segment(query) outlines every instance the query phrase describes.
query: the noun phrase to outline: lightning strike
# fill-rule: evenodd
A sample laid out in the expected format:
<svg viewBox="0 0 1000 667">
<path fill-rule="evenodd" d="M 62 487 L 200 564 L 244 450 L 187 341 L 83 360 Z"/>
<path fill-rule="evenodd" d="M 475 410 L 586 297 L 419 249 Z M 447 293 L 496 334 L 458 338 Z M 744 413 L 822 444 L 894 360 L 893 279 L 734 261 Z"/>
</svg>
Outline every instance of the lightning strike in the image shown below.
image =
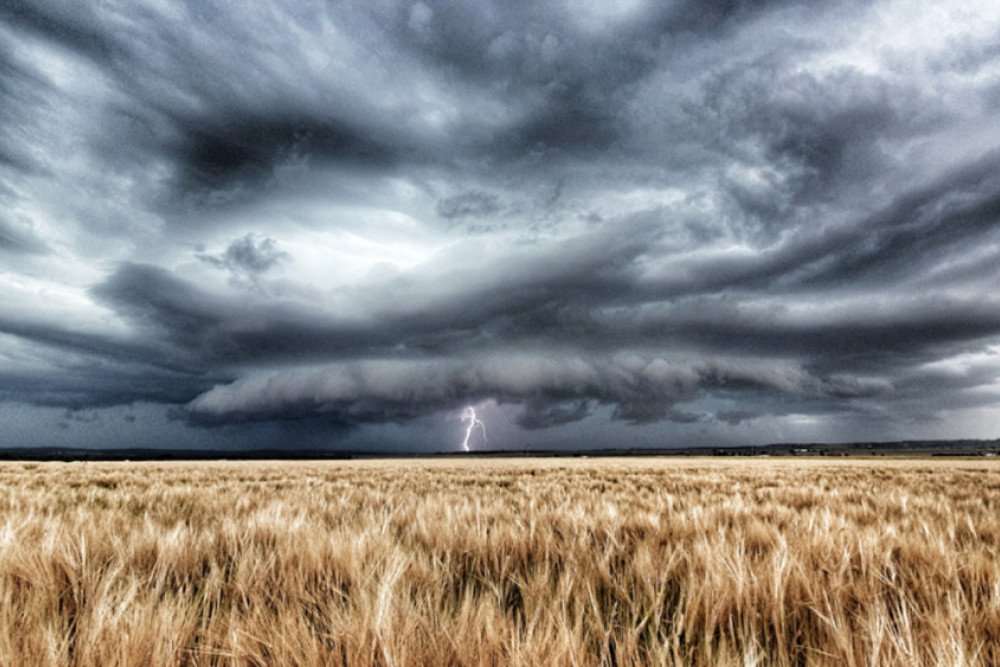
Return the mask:
<svg viewBox="0 0 1000 667">
<path fill-rule="evenodd" d="M 475 410 L 472 406 L 467 406 L 463 414 L 462 421 L 468 421 L 469 423 L 463 443 L 463 447 L 466 452 L 470 451 L 469 446 L 470 439 L 477 426 L 481 431 L 483 444 L 487 444 L 487 438 L 485 424 L 477 416 Z"/>
</svg>

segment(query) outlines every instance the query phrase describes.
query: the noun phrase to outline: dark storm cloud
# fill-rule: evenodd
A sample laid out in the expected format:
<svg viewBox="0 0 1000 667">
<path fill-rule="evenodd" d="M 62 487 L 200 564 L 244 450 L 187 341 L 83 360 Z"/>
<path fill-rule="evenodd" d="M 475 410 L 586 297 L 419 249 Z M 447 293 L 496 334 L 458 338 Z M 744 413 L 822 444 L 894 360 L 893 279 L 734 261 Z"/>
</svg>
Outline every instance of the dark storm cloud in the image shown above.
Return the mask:
<svg viewBox="0 0 1000 667">
<path fill-rule="evenodd" d="M 281 304 L 256 303 L 252 300 L 234 300 L 207 293 L 157 267 L 131 264 L 122 267 L 103 284 L 94 289 L 94 295 L 112 307 L 128 321 L 134 323 L 150 346 L 155 344 L 163 363 L 175 364 L 192 371 L 206 366 L 223 368 L 228 365 L 251 361 L 308 359 L 323 355 L 337 356 L 366 349 L 366 341 L 375 346 L 383 337 L 376 331 L 371 339 L 358 324 L 332 317 L 325 319 L 309 313 L 303 308 L 285 307 Z"/>
<path fill-rule="evenodd" d="M 586 400 L 580 400 L 569 404 L 559 403 L 554 405 L 543 400 L 537 399 L 529 401 L 525 404 L 523 411 L 518 420 L 519 425 L 527 429 L 542 429 L 565 424 L 577 422 L 589 416 L 592 409 Z"/>
<path fill-rule="evenodd" d="M 89 127 L 95 147 L 103 146 L 103 160 L 167 160 L 173 171 L 166 196 L 191 204 L 219 203 L 235 196 L 251 200 L 274 176 L 275 168 L 290 161 L 320 161 L 383 169 L 391 165 L 398 150 L 413 152 L 406 139 L 390 127 L 395 117 L 374 118 L 351 100 L 327 100 L 315 89 L 299 86 L 284 76 L 299 66 L 296 41 L 274 43 L 253 32 L 271 20 L 283 22 L 288 29 L 302 29 L 311 16 L 263 12 L 228 12 L 199 3 L 175 4 L 167 12 L 137 7 L 131 13 L 125 8 L 59 5 L 18 1 L 0 12 L 9 25 L 84 58 L 82 64 L 94 67 L 121 94 L 103 108 L 103 126 Z M 13 73 L 21 79 L 41 76 L 29 67 Z M 31 85 L 18 85 L 15 93 L 30 92 Z M 15 58 L 6 59 L 5 68 L 16 67 Z M 186 19 L 201 22 L 191 31 Z"/>
<path fill-rule="evenodd" d="M 404 420 L 435 411 L 456 409 L 473 398 L 525 404 L 519 423 L 526 428 L 539 428 L 581 420 L 599 405 L 613 406 L 612 418 L 631 423 L 700 420 L 699 413 L 677 407 L 711 393 L 741 396 L 779 394 L 787 401 L 831 401 L 829 410 L 840 410 L 832 401 L 877 399 L 894 393 L 894 381 L 911 367 L 982 345 L 1000 335 L 996 304 L 918 299 L 865 312 L 852 309 L 824 312 L 821 323 L 780 311 L 718 308 L 709 303 L 662 305 L 657 315 L 630 323 L 619 316 L 598 316 L 593 309 L 610 297 L 630 292 L 620 275 L 565 284 L 566 275 L 538 273 L 505 287 L 501 282 L 490 283 L 489 294 L 469 293 L 469 301 L 420 308 L 421 316 L 390 317 L 372 324 L 368 340 L 383 339 L 380 347 L 352 348 L 377 359 L 300 375 L 295 373 L 218 387 L 192 404 L 191 416 L 200 421 L 297 418 L 321 414 L 345 423 Z M 483 366 L 478 359 L 496 348 L 529 341 L 589 352 L 550 367 L 547 353 L 504 361 L 504 376 L 496 378 L 498 364 Z M 377 360 L 394 343 L 431 356 L 429 361 Z M 615 350 L 643 350 L 625 361 L 613 358 Z M 972 387 L 993 376 L 964 379 Z M 450 350 L 462 354 L 459 359 L 438 356 Z M 730 361 L 708 361 L 719 353 L 730 357 Z M 322 393 L 328 385 L 338 388 L 331 396 Z M 570 264 L 574 257 L 563 250 L 561 256 Z M 274 329 L 275 340 L 289 333 Z M 666 358 L 657 358 L 655 350 L 666 350 Z M 571 382 L 558 380 L 579 371 Z"/>
<path fill-rule="evenodd" d="M 144 327 L 148 338 L 168 345 L 168 358 L 190 367 L 234 366 L 267 360 L 301 361 L 362 356 L 372 360 L 268 378 L 220 386 L 194 402 L 188 414 L 195 424 L 322 417 L 340 425 L 403 421 L 437 411 L 456 409 L 472 397 L 525 404 L 518 423 L 531 430 L 585 419 L 599 405 L 613 406 L 612 418 L 630 423 L 697 421 L 700 414 L 677 407 L 711 392 L 752 395 L 776 392 L 790 400 L 874 398 L 893 392 L 892 378 L 907 366 L 1000 334 L 999 309 L 993 304 L 921 299 L 870 308 L 868 313 L 854 309 L 826 310 L 821 323 L 779 309 L 746 307 L 730 300 L 672 301 L 634 311 L 630 307 L 637 280 L 635 261 L 661 233 L 654 224 L 634 228 L 635 238 L 597 234 L 587 241 L 562 242 L 522 264 L 517 258 L 479 269 L 480 288 L 461 275 L 414 283 L 397 279 L 357 297 L 382 304 L 380 318 L 359 323 L 267 303 L 239 305 L 218 299 L 153 266 L 126 266 L 95 292 L 125 316 Z M 475 357 L 525 342 L 592 351 L 547 367 L 544 353 L 481 366 Z M 648 353 L 623 362 L 609 357 L 617 349 L 688 349 L 687 358 L 662 359 Z M 774 360 L 747 368 L 744 362 L 714 363 L 705 360 L 718 353 Z M 434 287 L 452 282 L 465 285 L 461 297 L 433 298 Z M 235 257 L 265 244 L 247 236 L 233 244 Z M 524 376 L 495 375 L 497 367 L 527 369 Z M 606 316 L 600 308 L 618 301 L 626 304 L 625 318 L 613 306 Z M 777 361 L 790 354 L 800 361 L 783 366 Z M 886 378 L 865 377 L 870 372 L 890 373 Z M 344 393 L 322 394 L 331 384 Z M 459 358 L 440 357 L 450 351 L 460 354 Z M 592 366 L 591 356 L 605 361 Z"/>
<path fill-rule="evenodd" d="M 19 340 L 29 353 L 14 354 L 0 372 L 0 396 L 2 400 L 29 403 L 33 405 L 79 409 L 120 405 L 143 401 L 162 403 L 180 403 L 226 379 L 226 374 L 178 366 L 153 345 L 116 336 L 75 331 L 71 328 L 46 323 L 18 320 L 14 313 L 0 319 L 0 334 Z"/>
<path fill-rule="evenodd" d="M 892 202 L 866 215 L 832 226 L 801 229 L 786 242 L 756 253 L 722 261 L 710 260 L 689 265 L 679 280 L 663 279 L 649 288 L 673 296 L 729 290 L 750 291 L 766 289 L 817 291 L 838 287 L 855 292 L 892 283 L 932 282 L 962 278 L 963 257 L 976 247 L 989 249 L 1000 237 L 1000 189 L 998 153 L 991 151 L 946 173 L 930 183 L 900 190 Z M 964 278 L 995 279 L 997 272 L 997 253 L 994 248 L 987 259 L 979 259 L 979 268 Z M 750 216 L 760 212 L 750 205 Z"/>
<path fill-rule="evenodd" d="M 32 33 L 65 46 L 69 49 L 103 64 L 109 63 L 120 49 L 109 28 L 102 20 L 99 10 L 85 3 L 38 3 L 27 0 L 13 0 L 0 9 L 0 15 L 9 26 Z"/>
<path fill-rule="evenodd" d="M 490 397 L 502 402 L 528 403 L 521 420 L 527 428 L 576 421 L 589 414 L 588 399 L 616 407 L 615 418 L 634 423 L 688 416 L 673 409 L 673 404 L 691 398 L 697 390 L 700 374 L 718 374 L 720 369 L 675 369 L 659 359 L 648 363 L 641 359 L 587 359 L 555 353 L 506 353 L 500 352 L 466 360 L 441 359 L 422 361 L 369 361 L 242 380 L 207 392 L 188 405 L 193 420 L 251 420 L 296 419 L 308 415 L 329 415 L 333 420 L 357 423 L 406 420 L 434 411 L 457 409 L 471 399 Z"/>
<path fill-rule="evenodd" d="M 980 6 L 942 23 L 923 6 L 758 2 L 603 3 L 513 2 L 256 3 L 238 7 L 208 2 L 68 4 L 18 1 L 0 7 L 0 252 L 12 267 L 3 280 L 0 355 L 15 362 L 4 376 L 2 400 L 75 409 L 146 401 L 172 407 L 191 424 L 290 424 L 354 428 L 415 421 L 486 401 L 512 410 L 514 427 L 539 432 L 603 418 L 626 430 L 637 425 L 766 431 L 792 417 L 906 424 L 922 415 L 988 405 L 1000 374 L 1000 305 L 992 294 L 1000 275 L 1000 126 L 993 120 L 999 86 L 996 16 Z"/>
<path fill-rule="evenodd" d="M 300 116 L 295 112 L 274 111 L 266 116 L 254 117 L 241 110 L 230 112 L 219 108 L 216 118 L 175 118 L 174 125 L 181 137 L 172 148 L 178 167 L 177 185 L 181 193 L 211 191 L 236 185 L 258 186 L 272 180 L 276 167 L 291 160 L 316 160 L 346 163 L 360 167 L 388 167 L 394 158 L 392 149 L 381 143 L 376 136 L 334 118 Z"/>
<path fill-rule="evenodd" d="M 797 198 L 831 196 L 829 188 L 869 178 L 891 161 L 880 149 L 876 140 L 903 136 L 942 121 L 945 112 L 936 101 L 909 87 L 849 70 L 821 77 L 805 73 L 789 74 L 797 54 L 793 51 L 767 56 L 716 75 L 706 84 L 703 101 L 706 107 L 725 118 L 724 129 L 734 142 L 750 138 L 760 141 L 767 163 L 792 171 L 791 192 Z M 828 188 L 825 193 L 816 191 L 818 187 Z"/>
<path fill-rule="evenodd" d="M 513 104 L 511 108 L 517 112 L 511 122 L 492 131 L 493 140 L 485 144 L 492 158 L 516 159 L 527 153 L 554 151 L 578 155 L 609 148 L 629 130 L 619 117 L 628 98 L 622 91 L 656 66 L 643 35 L 623 33 L 622 40 L 632 45 L 629 49 L 606 43 L 607 35 L 589 35 L 573 27 L 571 18 L 545 4 L 497 8 L 493 17 L 483 22 L 481 13 L 474 5 L 460 6 L 453 3 L 429 3 L 426 14 L 410 10 L 400 33 L 417 53 L 461 75 L 469 86 L 503 91 Z"/>
<path fill-rule="evenodd" d="M 718 360 L 691 363 L 629 354 L 576 356 L 548 350 L 517 352 L 484 350 L 473 357 L 414 360 L 375 360 L 256 376 L 217 386 L 188 405 L 188 416 L 197 423 L 211 424 L 246 421 L 265 421 L 324 416 L 338 424 L 349 425 L 407 420 L 430 413 L 457 409 L 471 401 L 487 399 L 524 406 L 517 423 L 531 429 L 575 422 L 588 416 L 597 406 L 611 406 L 611 419 L 632 424 L 660 422 L 692 423 L 704 416 L 678 406 L 692 402 L 710 390 L 781 395 L 791 402 L 870 397 L 892 390 L 888 383 L 841 376 L 820 378 L 794 366 Z"/>
<path fill-rule="evenodd" d="M 735 411 L 722 411 L 716 414 L 716 418 L 732 426 L 734 426 L 744 422 L 752 420 L 760 415 L 760 413 L 742 410 L 737 410 Z"/>
<path fill-rule="evenodd" d="M 449 164 L 458 156 L 495 164 L 550 150 L 572 154 L 630 146 L 638 129 L 626 108 L 643 78 L 670 63 L 677 36 L 723 24 L 734 27 L 766 11 L 766 5 L 685 6 L 654 12 L 644 9 L 608 32 L 575 26 L 573 8 L 542 4 L 481 7 L 436 3 L 396 4 L 387 9 L 372 8 L 373 16 L 306 4 L 296 12 L 253 11 L 230 13 L 202 4 L 177 5 L 172 12 L 197 23 L 194 29 L 177 17 L 137 8 L 134 16 L 120 10 L 69 9 L 18 1 L 7 13 L 12 24 L 86 57 L 122 94 L 105 108 L 106 127 L 90 129 L 112 135 L 94 142 L 110 144 L 117 160 L 124 151 L 139 160 L 150 154 L 172 165 L 169 197 L 200 204 L 258 198 L 278 167 L 290 161 L 332 162 L 377 171 L 428 161 Z M 377 98 L 363 90 L 340 91 L 339 82 L 311 81 L 302 71 L 308 45 L 276 32 L 266 38 L 256 30 L 282 24 L 289 34 L 313 36 L 324 19 L 353 32 L 359 54 L 392 61 L 392 49 L 401 49 L 397 62 L 413 69 L 406 53 L 461 77 L 457 92 L 478 101 L 500 95 L 508 111 L 499 123 L 484 123 L 473 108 L 468 115 L 460 111 L 457 124 L 443 137 L 433 137 L 401 111 L 379 112 Z M 783 150 L 794 151 L 811 127 L 803 126 L 796 138 L 785 138 Z M 758 108 L 759 118 L 766 118 L 773 108 Z M 302 84 L 289 76 L 303 73 Z M 666 100 L 668 116 L 675 101 Z"/>
<path fill-rule="evenodd" d="M 780 307 L 755 308 L 734 306 L 732 301 L 700 299 L 674 307 L 664 306 L 650 309 L 631 322 L 609 318 L 602 323 L 606 329 L 616 328 L 622 338 L 629 337 L 634 341 L 670 340 L 700 345 L 703 349 L 763 354 L 796 353 L 812 359 L 819 365 L 851 364 L 852 358 L 867 364 L 880 357 L 889 362 L 895 357 L 911 359 L 922 356 L 933 357 L 952 347 L 990 339 L 1000 333 L 1000 305 L 993 299 L 972 302 L 965 299 L 907 297 L 899 296 L 888 302 L 823 309 L 812 306 L 810 314 L 798 315 Z"/>
<path fill-rule="evenodd" d="M 183 374 L 172 374 L 147 370 L 108 370 L 99 363 L 89 365 L 80 365 L 72 368 L 36 373 L 0 372 L 0 400 L 27 403 L 37 406 L 82 409 L 126 405 L 142 401 L 165 404 L 178 404 L 212 386 L 212 381 Z"/>
<path fill-rule="evenodd" d="M 1000 238 L 1000 152 L 992 151 L 982 158 L 960 168 L 927 187 L 907 192 L 887 209 L 868 220 L 855 231 L 849 247 L 839 249 L 836 259 L 810 281 L 871 279 L 882 280 L 910 276 L 915 267 L 929 268 L 935 264 L 946 262 L 971 246 Z M 835 250 L 831 248 L 826 251 L 832 256 Z"/>
<path fill-rule="evenodd" d="M 496 214 L 502 209 L 502 205 L 497 195 L 481 191 L 469 191 L 461 194 L 439 200 L 436 207 L 437 214 L 448 219 L 471 217 L 484 217 Z"/>
<path fill-rule="evenodd" d="M 288 254 L 278 249 L 278 243 L 273 238 L 260 238 L 251 233 L 232 242 L 224 253 L 216 255 L 205 253 L 199 253 L 198 258 L 215 267 L 229 272 L 235 280 L 248 280 L 253 284 L 261 276 L 290 258 Z"/>
<path fill-rule="evenodd" d="M 160 268 L 151 265 L 125 264 L 92 293 L 142 330 L 146 340 L 163 343 L 166 354 L 193 365 L 379 354 L 402 345 L 413 350 L 439 351 L 443 347 L 465 348 L 477 346 L 484 333 L 494 340 L 516 339 L 529 335 L 547 337 L 547 326 L 576 319 L 574 313 L 617 293 L 628 291 L 633 259 L 644 250 L 647 241 L 660 233 L 652 224 L 637 225 L 630 236 L 603 232 L 542 247 L 528 247 L 513 255 L 477 266 L 474 271 L 456 270 L 409 278 L 401 277 L 344 292 L 343 297 L 366 304 L 370 315 L 362 319 L 344 317 L 333 311 L 295 301 L 233 300 L 214 295 Z M 250 235 L 234 241 L 223 255 L 198 255 L 210 264 L 257 276 L 285 260 L 274 239 L 260 239 Z M 456 295 L 452 286 L 463 288 Z"/>
</svg>

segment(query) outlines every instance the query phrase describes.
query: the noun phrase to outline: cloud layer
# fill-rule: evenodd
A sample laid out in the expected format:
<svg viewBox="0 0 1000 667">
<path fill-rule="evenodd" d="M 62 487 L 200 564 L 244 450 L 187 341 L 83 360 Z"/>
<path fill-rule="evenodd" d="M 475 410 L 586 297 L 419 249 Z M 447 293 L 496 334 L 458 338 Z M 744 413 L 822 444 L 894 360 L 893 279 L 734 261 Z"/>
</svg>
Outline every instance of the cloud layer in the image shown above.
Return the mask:
<svg viewBox="0 0 1000 667">
<path fill-rule="evenodd" d="M 136 408 L 163 420 L 133 436 L 164 446 L 187 434 L 202 447 L 307 437 L 330 446 L 453 447 L 454 416 L 466 405 L 484 405 L 513 448 L 527 441 L 571 446 L 597 434 L 610 445 L 995 436 L 1000 426 L 1000 256 L 1000 12 L 988 2 L 765 3 L 334 3 L 54 3 L 23 0 L 0 9 L 0 316 L 0 400 L 25 423 L 18 437 L 45 443 L 49 432 L 85 443 L 100 435 L 87 419 L 52 418 L 56 409 L 134 423 Z"/>
</svg>

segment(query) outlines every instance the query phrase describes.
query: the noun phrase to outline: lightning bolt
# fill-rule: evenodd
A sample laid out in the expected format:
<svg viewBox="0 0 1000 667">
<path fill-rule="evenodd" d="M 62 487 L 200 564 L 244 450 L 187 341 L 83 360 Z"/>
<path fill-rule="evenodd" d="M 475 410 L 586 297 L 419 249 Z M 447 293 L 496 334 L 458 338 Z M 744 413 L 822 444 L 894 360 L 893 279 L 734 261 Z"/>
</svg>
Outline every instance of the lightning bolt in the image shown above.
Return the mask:
<svg viewBox="0 0 1000 667">
<path fill-rule="evenodd" d="M 482 436 L 483 444 L 487 444 L 487 438 L 485 425 L 477 416 L 475 410 L 472 406 L 467 406 L 463 414 L 462 421 L 468 421 L 469 423 L 463 443 L 463 448 L 466 452 L 470 451 L 469 446 L 470 438 L 477 427 L 481 430 Z"/>
</svg>

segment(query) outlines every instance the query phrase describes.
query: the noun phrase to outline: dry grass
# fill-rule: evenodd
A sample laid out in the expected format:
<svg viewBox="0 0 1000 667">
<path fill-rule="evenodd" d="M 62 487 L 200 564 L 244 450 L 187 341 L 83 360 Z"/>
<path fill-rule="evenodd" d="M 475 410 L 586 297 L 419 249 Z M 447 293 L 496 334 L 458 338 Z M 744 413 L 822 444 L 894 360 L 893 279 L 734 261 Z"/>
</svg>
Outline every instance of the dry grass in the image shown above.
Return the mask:
<svg viewBox="0 0 1000 667">
<path fill-rule="evenodd" d="M 157 464 L 0 464 L 0 663 L 13 665 L 276 664 L 424 665 L 677 664 L 1000 665 L 1000 464 L 982 461 L 925 462 L 636 460 Z"/>
</svg>

